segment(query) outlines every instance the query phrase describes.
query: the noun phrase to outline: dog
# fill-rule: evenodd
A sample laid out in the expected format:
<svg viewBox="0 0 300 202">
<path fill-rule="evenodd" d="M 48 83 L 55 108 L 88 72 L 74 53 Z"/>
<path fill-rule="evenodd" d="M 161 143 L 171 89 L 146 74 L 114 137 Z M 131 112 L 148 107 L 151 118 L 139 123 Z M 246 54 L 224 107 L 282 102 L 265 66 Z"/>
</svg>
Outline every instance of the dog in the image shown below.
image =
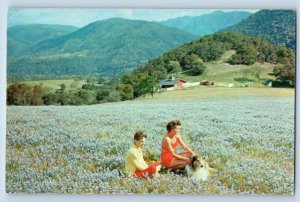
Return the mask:
<svg viewBox="0 0 300 202">
<path fill-rule="evenodd" d="M 187 174 L 187 176 L 193 179 L 201 181 L 205 181 L 209 179 L 211 177 L 211 173 L 214 172 L 216 172 L 216 170 L 210 167 L 207 161 L 203 157 L 198 155 L 195 155 L 191 157 L 191 163 L 185 166 L 187 167 L 185 167 Z"/>
</svg>

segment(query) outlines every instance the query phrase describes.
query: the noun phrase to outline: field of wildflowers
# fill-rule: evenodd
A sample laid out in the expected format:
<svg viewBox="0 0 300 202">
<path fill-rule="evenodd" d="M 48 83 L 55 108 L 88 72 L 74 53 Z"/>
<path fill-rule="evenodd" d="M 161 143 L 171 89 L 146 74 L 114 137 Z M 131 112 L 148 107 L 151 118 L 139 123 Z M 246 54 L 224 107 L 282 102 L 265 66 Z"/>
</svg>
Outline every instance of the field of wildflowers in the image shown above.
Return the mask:
<svg viewBox="0 0 300 202">
<path fill-rule="evenodd" d="M 294 193 L 294 97 L 268 96 L 248 96 L 244 95 L 225 99 L 206 100 L 184 99 L 143 101 L 143 100 L 103 104 L 91 106 L 7 106 L 6 166 L 6 192 L 11 193 L 111 193 L 124 194 L 128 193 L 175 194 L 264 194 L 289 195 Z M 180 119 L 182 123 L 181 134 L 186 143 L 194 150 L 206 156 L 211 166 L 218 170 L 216 176 L 205 182 L 193 181 L 186 177 L 167 173 L 163 173 L 161 179 L 156 178 L 145 180 L 140 180 L 129 178 L 124 175 L 124 165 L 125 153 L 132 144 L 132 138 L 135 131 L 139 129 L 143 130 L 149 135 L 142 152 L 148 161 L 159 161 L 161 141 L 167 122 L 174 119 Z"/>
</svg>

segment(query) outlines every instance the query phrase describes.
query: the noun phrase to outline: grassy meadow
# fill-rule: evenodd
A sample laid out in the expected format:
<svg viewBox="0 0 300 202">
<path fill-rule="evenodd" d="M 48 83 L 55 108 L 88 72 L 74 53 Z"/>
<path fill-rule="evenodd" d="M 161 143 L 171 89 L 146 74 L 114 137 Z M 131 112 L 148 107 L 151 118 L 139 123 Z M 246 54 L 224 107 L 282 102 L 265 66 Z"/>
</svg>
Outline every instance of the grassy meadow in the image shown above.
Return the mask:
<svg viewBox="0 0 300 202">
<path fill-rule="evenodd" d="M 206 67 L 206 71 L 202 74 L 198 76 L 190 76 L 188 71 L 182 72 L 178 74 L 178 78 L 188 81 L 193 82 L 198 82 L 203 80 L 207 80 L 214 81 L 216 85 L 225 86 L 229 83 L 233 83 L 235 87 L 240 87 L 246 83 L 252 83 L 254 87 L 266 87 L 260 82 L 267 80 L 275 80 L 275 76 L 269 74 L 273 72 L 274 64 L 266 63 L 262 64 L 260 63 L 256 63 L 252 65 L 231 65 L 225 62 L 236 52 L 231 50 L 224 53 L 220 60 L 205 63 Z M 262 81 L 260 81 L 248 71 L 254 68 L 261 69 L 260 77 Z"/>
<path fill-rule="evenodd" d="M 186 90 L 167 92 L 156 94 L 152 100 L 150 96 L 131 101 L 120 102 L 86 106 L 7 106 L 6 189 L 8 193 L 99 193 L 103 194 L 112 193 L 181 194 L 279 194 L 289 195 L 294 193 L 294 89 L 252 88 L 234 88 L 197 86 Z M 147 180 L 139 180 L 126 177 L 124 170 L 124 155 L 132 144 L 132 137 L 135 131 L 139 129 L 143 130 L 149 135 L 143 151 L 145 157 L 148 162 L 160 161 L 160 149 L 162 137 L 166 131 L 165 124 L 172 119 L 180 119 L 182 123 L 182 136 L 186 143 L 194 150 L 206 156 L 211 166 L 217 169 L 217 174 L 205 182 L 194 181 L 184 176 L 180 176 L 163 172 L 161 179 L 155 178 Z"/>
</svg>

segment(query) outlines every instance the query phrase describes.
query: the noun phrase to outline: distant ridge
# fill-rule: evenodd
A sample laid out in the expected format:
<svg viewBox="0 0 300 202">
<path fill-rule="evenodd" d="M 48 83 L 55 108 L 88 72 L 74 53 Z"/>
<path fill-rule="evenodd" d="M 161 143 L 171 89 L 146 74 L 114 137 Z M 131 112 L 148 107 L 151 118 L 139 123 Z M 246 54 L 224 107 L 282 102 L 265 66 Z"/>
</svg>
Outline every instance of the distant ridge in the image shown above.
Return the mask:
<svg viewBox="0 0 300 202">
<path fill-rule="evenodd" d="M 24 50 L 44 40 L 65 35 L 75 31 L 79 29 L 79 28 L 73 26 L 65 25 L 40 24 L 30 24 L 28 25 L 20 25 L 14 26 L 9 28 L 7 33 L 8 35 L 8 54 L 9 56 L 21 54 L 24 54 Z"/>
<path fill-rule="evenodd" d="M 240 11 L 228 12 L 217 11 L 212 13 L 194 17 L 187 16 L 175 18 L 160 22 L 165 25 L 183 30 L 196 35 L 201 36 L 214 33 L 221 29 L 239 22 L 244 19 L 251 15 L 251 13 L 249 12 Z"/>
<path fill-rule="evenodd" d="M 42 41 L 30 47 L 22 56 L 8 55 L 8 75 L 22 80 L 22 77 L 30 79 L 36 76 L 43 76 L 49 78 L 54 78 L 71 75 L 88 75 L 92 74 L 111 75 L 115 75 L 134 68 L 163 53 L 164 52 L 197 38 L 197 36 L 175 28 L 168 27 L 159 23 L 137 20 L 131 20 L 119 18 L 112 18 L 106 20 L 98 21 L 91 23 L 84 27 L 67 34 Z M 9 45 L 12 45 L 12 41 L 8 40 Z"/>
</svg>

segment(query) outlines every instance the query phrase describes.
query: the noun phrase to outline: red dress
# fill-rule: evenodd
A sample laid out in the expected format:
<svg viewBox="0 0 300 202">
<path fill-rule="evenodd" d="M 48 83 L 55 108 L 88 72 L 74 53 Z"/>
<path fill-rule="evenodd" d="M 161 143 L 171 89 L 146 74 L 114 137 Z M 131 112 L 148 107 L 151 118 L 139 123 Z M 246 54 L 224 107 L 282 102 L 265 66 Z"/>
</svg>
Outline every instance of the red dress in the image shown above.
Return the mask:
<svg viewBox="0 0 300 202">
<path fill-rule="evenodd" d="M 144 178 L 151 177 L 156 171 L 156 167 L 160 166 L 161 164 L 157 162 L 151 165 L 147 168 L 141 171 L 140 172 L 137 168 L 136 171 L 135 169 L 134 176 L 140 178 Z"/>
<path fill-rule="evenodd" d="M 167 168 L 169 168 L 173 159 L 175 159 L 175 158 L 169 150 L 166 144 L 162 144 L 161 154 L 161 158 L 162 162 L 165 166 Z M 171 147 L 174 149 L 176 148 L 179 143 L 176 137 L 176 141 L 175 143 L 171 143 Z"/>
</svg>

